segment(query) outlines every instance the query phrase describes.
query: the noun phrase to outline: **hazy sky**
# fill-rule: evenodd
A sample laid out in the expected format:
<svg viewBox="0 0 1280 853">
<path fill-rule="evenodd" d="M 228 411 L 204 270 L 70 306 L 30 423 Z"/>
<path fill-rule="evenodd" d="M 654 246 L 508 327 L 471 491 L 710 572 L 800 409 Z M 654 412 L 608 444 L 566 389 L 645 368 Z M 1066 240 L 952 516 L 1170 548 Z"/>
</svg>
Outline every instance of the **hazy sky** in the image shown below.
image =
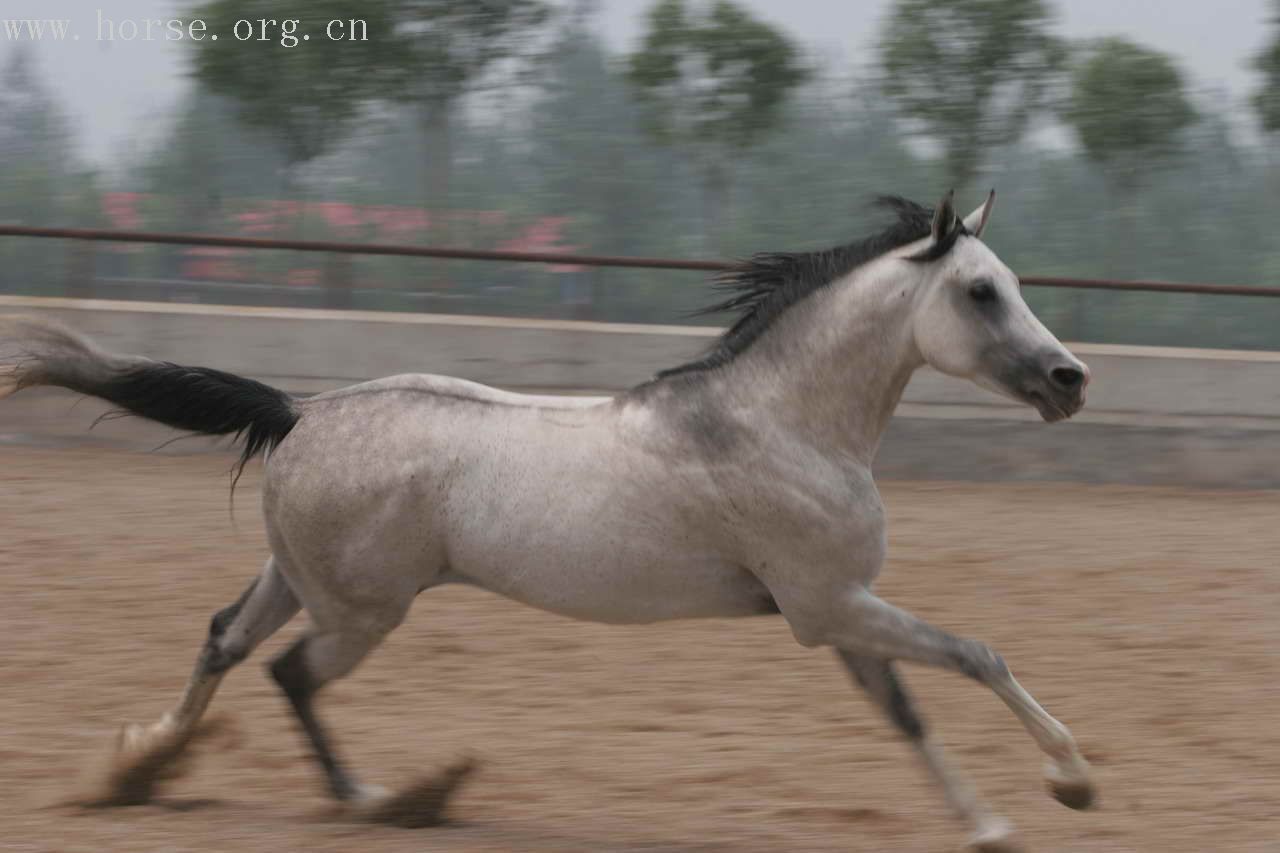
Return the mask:
<svg viewBox="0 0 1280 853">
<path fill-rule="evenodd" d="M 3 28 L 3 18 L 69 18 L 80 41 L 40 42 L 36 50 L 43 71 L 49 78 L 79 134 L 82 153 L 105 165 L 117 153 L 162 131 L 165 114 L 189 83 L 184 79 L 186 43 L 161 41 L 97 41 L 98 15 L 116 22 L 174 18 L 194 4 L 180 0 L 0 0 L 0 64 L 14 49 Z M 1256 75 L 1247 67 L 1249 57 L 1258 52 L 1266 39 L 1271 0 L 1056 0 L 1062 36 L 1077 38 L 1117 33 L 1176 55 L 1196 88 L 1224 91 L 1232 101 L 1240 104 L 1256 84 Z M 739 0 L 824 54 L 854 64 L 868 61 L 880 20 L 892 0 Z M 650 0 L 601 0 L 600 23 L 609 42 L 617 49 L 627 49 L 636 37 Z M 307 19 L 305 0 L 279 0 L 279 17 Z"/>
</svg>

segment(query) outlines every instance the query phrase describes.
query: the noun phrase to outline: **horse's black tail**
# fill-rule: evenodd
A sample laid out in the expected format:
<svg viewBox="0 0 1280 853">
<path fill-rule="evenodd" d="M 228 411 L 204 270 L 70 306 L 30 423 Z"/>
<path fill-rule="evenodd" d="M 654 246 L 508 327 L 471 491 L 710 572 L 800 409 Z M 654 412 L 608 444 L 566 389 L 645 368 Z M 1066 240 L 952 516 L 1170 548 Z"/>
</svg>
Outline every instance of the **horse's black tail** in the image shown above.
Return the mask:
<svg viewBox="0 0 1280 853">
<path fill-rule="evenodd" d="M 40 318 L 0 316 L 0 398 L 28 386 L 55 385 L 104 399 L 133 414 L 179 429 L 212 435 L 233 435 L 244 442 L 236 473 L 255 455 L 275 446 L 287 436 L 299 418 L 292 398 L 286 393 L 256 381 L 210 368 L 190 367 L 109 353 L 67 328 Z"/>
</svg>

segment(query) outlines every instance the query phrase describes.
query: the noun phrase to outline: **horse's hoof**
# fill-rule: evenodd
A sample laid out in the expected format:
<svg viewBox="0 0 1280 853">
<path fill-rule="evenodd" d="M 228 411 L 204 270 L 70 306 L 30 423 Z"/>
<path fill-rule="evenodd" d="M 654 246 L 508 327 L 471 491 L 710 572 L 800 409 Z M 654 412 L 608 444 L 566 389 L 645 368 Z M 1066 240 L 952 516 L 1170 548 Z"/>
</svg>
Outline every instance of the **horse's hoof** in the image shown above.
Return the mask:
<svg viewBox="0 0 1280 853">
<path fill-rule="evenodd" d="M 160 722 L 146 727 L 134 724 L 124 726 L 117 737 L 114 750 L 104 763 L 92 771 L 92 777 L 82 794 L 73 801 L 84 807 L 97 808 L 142 805 L 151 801 L 161 784 L 181 776 L 189 767 L 190 747 L 193 743 L 230 731 L 228 720 L 224 715 L 183 730 L 178 729 L 167 715 Z"/>
<path fill-rule="evenodd" d="M 989 825 L 978 830 L 969 840 L 965 848 L 966 853 L 1026 853 L 1026 849 L 1015 838 L 1011 825 L 1002 819 L 996 818 L 990 821 Z"/>
<path fill-rule="evenodd" d="M 367 822 L 380 823 L 405 828 L 421 828 L 439 825 L 445 821 L 444 813 L 451 798 L 469 774 L 476 769 L 476 762 L 470 757 L 466 757 L 439 773 L 419 780 L 395 793 L 356 805 L 358 814 Z"/>
<path fill-rule="evenodd" d="M 1050 765 L 1046 768 L 1045 777 L 1046 784 L 1051 794 L 1058 802 L 1074 810 L 1086 810 L 1096 805 L 1097 791 L 1087 772 L 1087 764 L 1067 772 L 1055 765 Z"/>
<path fill-rule="evenodd" d="M 1090 781 L 1070 783 L 1058 783 L 1050 780 L 1047 785 L 1053 797 L 1062 804 L 1074 810 L 1086 810 L 1092 808 L 1096 803 L 1096 790 Z"/>
</svg>

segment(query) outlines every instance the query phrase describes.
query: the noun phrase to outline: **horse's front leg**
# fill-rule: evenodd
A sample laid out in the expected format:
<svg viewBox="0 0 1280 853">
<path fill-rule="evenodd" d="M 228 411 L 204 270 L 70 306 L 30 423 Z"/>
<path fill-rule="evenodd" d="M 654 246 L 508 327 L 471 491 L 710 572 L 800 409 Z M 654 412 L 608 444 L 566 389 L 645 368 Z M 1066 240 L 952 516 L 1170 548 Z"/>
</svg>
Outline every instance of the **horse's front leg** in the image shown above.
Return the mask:
<svg viewBox="0 0 1280 853">
<path fill-rule="evenodd" d="M 882 600 L 862 587 L 825 602 L 820 608 L 793 608 L 791 613 L 783 598 L 778 599 L 798 638 L 807 645 L 830 645 L 847 654 L 887 660 L 906 660 L 951 670 L 965 675 L 989 687 L 1010 708 L 1050 760 L 1044 775 L 1055 798 L 1073 809 L 1085 809 L 1094 803 L 1095 791 L 1086 763 L 1068 729 L 1046 712 L 1014 678 L 1001 656 L 979 641 L 954 636 Z"/>
<path fill-rule="evenodd" d="M 941 746 L 928 735 L 926 728 L 891 661 L 837 650 L 837 654 L 854 680 L 916 750 L 933 780 L 941 787 L 949 805 L 959 818 L 970 827 L 970 848 L 985 853 L 1007 853 L 1018 849 L 1012 838 L 1012 829 L 1008 822 L 990 812 L 964 777 L 952 768 L 946 759 Z"/>
</svg>

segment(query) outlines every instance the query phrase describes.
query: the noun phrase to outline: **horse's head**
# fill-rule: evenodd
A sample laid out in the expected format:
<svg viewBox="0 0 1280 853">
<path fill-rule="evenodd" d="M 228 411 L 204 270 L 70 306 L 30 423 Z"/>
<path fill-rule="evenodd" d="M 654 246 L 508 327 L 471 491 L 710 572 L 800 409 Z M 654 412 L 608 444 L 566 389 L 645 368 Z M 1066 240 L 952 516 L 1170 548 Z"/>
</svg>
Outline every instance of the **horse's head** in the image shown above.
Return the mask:
<svg viewBox="0 0 1280 853">
<path fill-rule="evenodd" d="M 927 363 L 945 374 L 968 379 L 983 387 L 1035 407 L 1047 422 L 1068 418 L 1082 408 L 1090 373 L 1085 364 L 1073 356 L 1037 318 L 1023 299 L 1018 278 L 979 238 L 987 222 L 994 202 L 994 192 L 983 205 L 961 221 L 953 211 L 950 193 L 936 208 L 930 237 L 907 248 L 902 255 L 904 261 L 918 265 L 921 281 L 915 297 L 913 331 L 916 344 Z"/>
</svg>

